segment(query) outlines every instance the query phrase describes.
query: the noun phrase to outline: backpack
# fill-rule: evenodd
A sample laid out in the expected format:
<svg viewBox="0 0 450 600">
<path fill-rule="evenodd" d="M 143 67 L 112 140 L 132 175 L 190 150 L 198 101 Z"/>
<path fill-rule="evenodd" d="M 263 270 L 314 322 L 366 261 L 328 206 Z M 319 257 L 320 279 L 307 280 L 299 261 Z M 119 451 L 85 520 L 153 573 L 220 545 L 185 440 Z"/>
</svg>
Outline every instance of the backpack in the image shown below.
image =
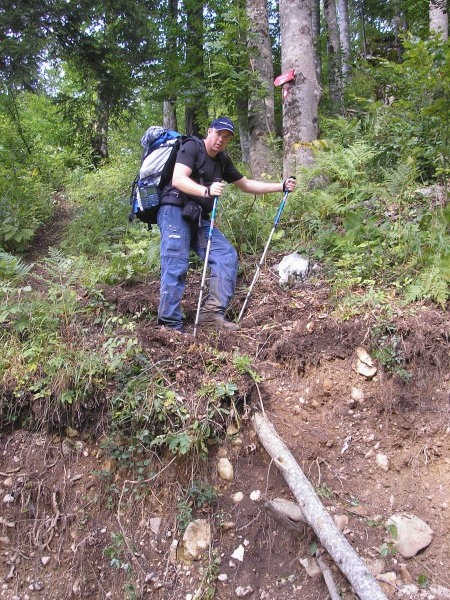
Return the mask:
<svg viewBox="0 0 450 600">
<path fill-rule="evenodd" d="M 151 126 L 140 140 L 143 148 L 140 169 L 132 184 L 130 198 L 131 211 L 129 215 L 129 222 L 133 221 L 134 217 L 147 224 L 150 230 L 152 224 L 157 224 L 157 216 L 163 189 L 170 183 L 175 165 L 177 153 L 184 142 L 192 139 L 201 144 L 200 140 L 194 136 L 184 135 L 172 130 L 166 129 L 160 126 Z"/>
</svg>

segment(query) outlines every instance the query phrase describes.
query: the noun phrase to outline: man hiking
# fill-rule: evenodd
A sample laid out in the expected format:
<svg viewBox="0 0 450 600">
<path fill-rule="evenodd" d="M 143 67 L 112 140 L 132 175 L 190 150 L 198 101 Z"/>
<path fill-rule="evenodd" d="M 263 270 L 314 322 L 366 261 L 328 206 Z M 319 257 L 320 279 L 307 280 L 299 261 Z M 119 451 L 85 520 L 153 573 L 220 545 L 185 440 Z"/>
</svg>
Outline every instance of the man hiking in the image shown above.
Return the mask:
<svg viewBox="0 0 450 600">
<path fill-rule="evenodd" d="M 191 248 L 203 260 L 205 259 L 210 222 L 209 214 L 213 208 L 214 197 L 219 197 L 225 189 L 225 182 L 235 184 L 242 192 L 258 194 L 295 190 L 295 179 L 290 178 L 280 183 L 270 183 L 248 179 L 237 170 L 225 150 L 234 133 L 234 124 L 228 117 L 219 117 L 210 124 L 206 138 L 201 142 L 205 149 L 194 140 L 187 140 L 178 152 L 171 182 L 163 191 L 157 219 L 161 235 L 160 249 L 161 271 L 160 301 L 158 315 L 158 323 L 183 333 L 183 320 L 181 305 L 189 263 L 189 255 Z M 237 253 L 232 245 L 219 229 L 213 228 L 208 259 L 210 274 L 209 292 L 199 314 L 198 325 L 233 330 L 239 327 L 225 318 L 225 312 L 234 294 L 238 269 Z"/>
</svg>

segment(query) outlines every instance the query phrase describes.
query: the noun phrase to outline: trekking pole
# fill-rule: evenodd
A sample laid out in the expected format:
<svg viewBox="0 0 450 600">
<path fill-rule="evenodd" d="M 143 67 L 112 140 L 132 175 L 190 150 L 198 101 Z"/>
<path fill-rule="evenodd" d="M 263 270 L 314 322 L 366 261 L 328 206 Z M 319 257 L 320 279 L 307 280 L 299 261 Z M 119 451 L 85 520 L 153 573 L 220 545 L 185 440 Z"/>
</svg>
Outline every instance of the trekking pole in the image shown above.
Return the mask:
<svg viewBox="0 0 450 600">
<path fill-rule="evenodd" d="M 208 262 L 211 244 L 212 236 L 217 208 L 218 200 L 219 196 L 215 196 L 214 199 L 208 236 L 208 238 L 202 277 L 199 298 L 197 308 L 196 317 L 194 327 L 194 332 L 193 334 L 195 338 L 196 336 L 197 329 L 204 288 L 205 284 Z"/>
<path fill-rule="evenodd" d="M 290 191 L 286 190 L 275 217 L 272 229 L 260 260 L 246 297 L 240 312 L 237 319 L 236 323 L 238 323 L 242 317 L 247 305 L 248 301 L 258 277 L 266 255 L 268 248 L 285 206 L 289 192 Z"/>
</svg>

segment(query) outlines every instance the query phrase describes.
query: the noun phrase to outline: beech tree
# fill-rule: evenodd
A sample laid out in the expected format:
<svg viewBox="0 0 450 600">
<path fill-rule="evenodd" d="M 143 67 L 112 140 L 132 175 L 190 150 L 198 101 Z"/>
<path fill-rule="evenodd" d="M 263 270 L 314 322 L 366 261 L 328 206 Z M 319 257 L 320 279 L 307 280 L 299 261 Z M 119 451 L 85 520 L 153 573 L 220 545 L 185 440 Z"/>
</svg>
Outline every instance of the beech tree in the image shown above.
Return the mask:
<svg viewBox="0 0 450 600">
<path fill-rule="evenodd" d="M 274 112 L 274 103 L 272 47 L 270 38 L 266 0 L 247 0 L 246 6 L 249 21 L 248 42 L 250 65 L 251 70 L 255 75 L 259 85 L 250 90 L 248 109 L 248 122 L 250 149 L 251 172 L 253 177 L 258 178 L 264 173 L 270 173 L 272 169 L 270 147 L 268 143 L 268 137 L 274 134 L 275 125 Z"/>
<path fill-rule="evenodd" d="M 207 100 L 206 95 L 208 88 L 206 81 L 204 62 L 204 21 L 203 10 L 204 6 L 202 0 L 186 0 L 185 4 L 186 16 L 186 46 L 183 50 L 186 56 L 184 89 L 185 111 L 185 132 L 190 135 L 203 136 L 204 128 L 208 119 Z"/>
<path fill-rule="evenodd" d="M 448 40 L 448 21 L 447 0 L 430 0 L 429 4 L 429 8 L 430 32 L 437 33 L 441 35 L 443 40 Z"/>
<path fill-rule="evenodd" d="M 344 84 L 347 79 L 350 71 L 351 52 L 350 47 L 350 28 L 348 6 L 348 0 L 338 0 L 337 4 L 338 16 L 339 32 L 341 52 L 341 58 L 342 78 Z"/>
<path fill-rule="evenodd" d="M 340 111 L 342 104 L 342 79 L 341 66 L 340 43 L 335 0 L 324 0 L 324 12 L 327 31 L 328 76 L 328 84 L 331 102 L 332 106 L 335 110 Z"/>
<path fill-rule="evenodd" d="M 295 173 L 297 166 L 303 165 L 312 161 L 312 151 L 310 143 L 318 137 L 318 109 L 321 93 L 316 76 L 315 61 L 312 34 L 312 6 L 310 0 L 280 0 L 281 57 L 282 67 L 282 72 L 286 72 L 290 69 L 295 69 L 295 81 L 285 84 L 285 97 L 283 103 L 283 131 L 284 177 Z"/>
</svg>

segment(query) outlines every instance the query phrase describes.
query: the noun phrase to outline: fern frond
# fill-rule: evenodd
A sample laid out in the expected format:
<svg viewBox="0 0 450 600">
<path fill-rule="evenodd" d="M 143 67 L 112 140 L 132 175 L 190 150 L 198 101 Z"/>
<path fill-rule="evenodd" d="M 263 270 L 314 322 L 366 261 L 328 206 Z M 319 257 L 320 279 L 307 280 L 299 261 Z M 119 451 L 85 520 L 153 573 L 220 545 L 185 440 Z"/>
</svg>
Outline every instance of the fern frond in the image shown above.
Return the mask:
<svg viewBox="0 0 450 600">
<path fill-rule="evenodd" d="M 26 276 L 32 268 L 32 265 L 27 265 L 20 259 L 6 252 L 0 250 L 0 277 L 5 278 L 22 278 Z"/>
<path fill-rule="evenodd" d="M 448 266 L 440 264 L 434 264 L 420 273 L 416 281 L 407 288 L 405 295 L 407 301 L 427 300 L 433 300 L 444 308 L 450 296 L 450 275 Z"/>
<path fill-rule="evenodd" d="M 384 183 L 389 193 L 394 196 L 397 196 L 401 194 L 407 189 L 413 186 L 417 176 L 417 170 L 415 164 L 411 162 L 400 162 L 395 169 L 389 170 L 384 170 Z"/>
</svg>

